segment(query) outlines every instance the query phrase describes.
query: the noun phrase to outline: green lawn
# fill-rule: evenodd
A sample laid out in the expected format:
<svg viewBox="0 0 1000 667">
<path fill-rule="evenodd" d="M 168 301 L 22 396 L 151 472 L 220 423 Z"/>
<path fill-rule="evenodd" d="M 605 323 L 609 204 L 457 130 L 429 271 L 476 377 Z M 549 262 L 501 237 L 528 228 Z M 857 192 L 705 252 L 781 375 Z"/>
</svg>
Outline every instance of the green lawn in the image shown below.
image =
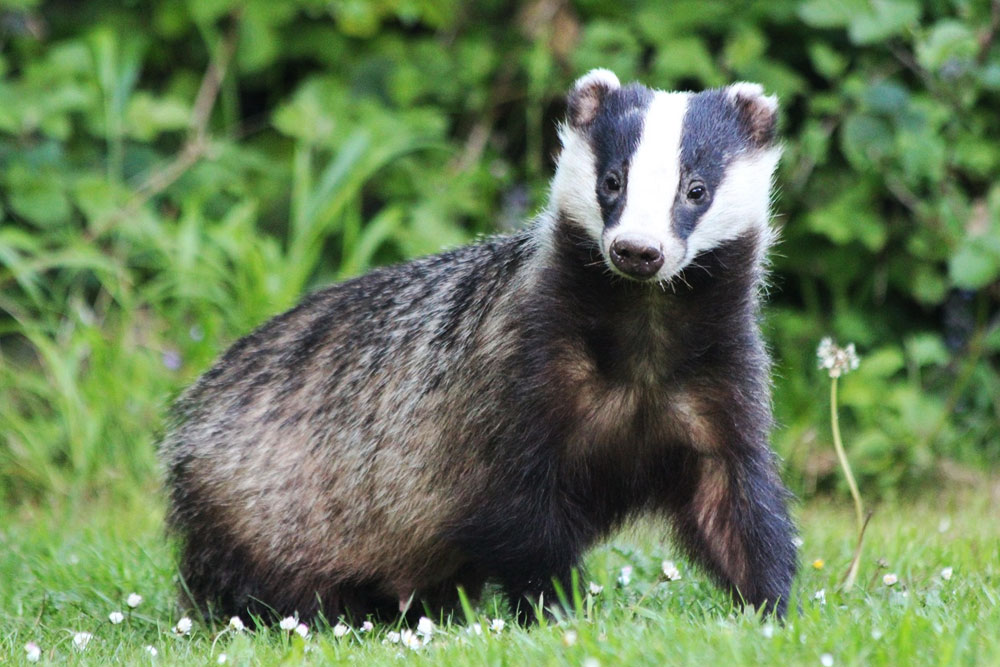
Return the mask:
<svg viewBox="0 0 1000 667">
<path fill-rule="evenodd" d="M 27 664 L 26 642 L 39 644 L 42 662 L 97 664 L 105 663 L 214 664 L 223 653 L 231 664 L 315 663 L 398 664 L 402 658 L 417 664 L 500 665 L 546 664 L 569 665 L 670 664 L 715 665 L 754 664 L 872 664 L 879 665 L 1000 664 L 1000 494 L 981 488 L 945 492 L 910 503 L 879 506 L 869 531 L 860 586 L 847 593 L 836 592 L 836 584 L 850 557 L 853 520 L 848 499 L 819 499 L 799 509 L 803 565 L 794 594 L 799 608 L 783 626 L 735 612 L 721 593 L 676 555 L 657 527 L 635 526 L 589 555 L 587 580 L 603 586 L 601 593 L 578 600 L 575 614 L 528 630 L 514 627 L 499 598 L 488 596 L 473 610 L 485 627 L 494 617 L 507 620 L 502 631 L 472 635 L 466 621 L 439 623 L 428 644 L 414 650 L 386 640 L 393 628 L 382 626 L 336 638 L 330 628 L 314 628 L 308 640 L 276 629 L 252 634 L 206 627 L 196 620 L 190 637 L 171 632 L 177 620 L 172 553 L 162 536 L 162 507 L 153 491 L 126 501 L 69 503 L 56 509 L 28 508 L 8 512 L 0 531 L 0 664 Z M 662 559 L 676 559 L 683 578 L 669 583 L 660 573 Z M 616 583 L 622 566 L 633 566 L 631 582 L 624 586 Z M 73 646 L 77 631 L 94 635 L 84 650 Z M 130 612 L 125 599 L 136 591 L 144 600 Z M 112 625 L 108 614 L 123 611 L 125 621 Z M 890 588 L 882 580 L 890 572 L 899 578 Z M 814 596 L 825 589 L 825 604 Z"/>
</svg>

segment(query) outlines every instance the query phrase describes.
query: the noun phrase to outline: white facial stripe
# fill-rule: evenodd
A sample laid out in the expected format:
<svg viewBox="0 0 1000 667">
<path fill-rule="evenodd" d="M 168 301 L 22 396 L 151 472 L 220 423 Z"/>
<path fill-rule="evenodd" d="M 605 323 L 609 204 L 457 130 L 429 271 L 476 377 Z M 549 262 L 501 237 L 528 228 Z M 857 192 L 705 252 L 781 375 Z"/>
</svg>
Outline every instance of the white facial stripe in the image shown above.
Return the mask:
<svg viewBox="0 0 1000 667">
<path fill-rule="evenodd" d="M 683 244 L 672 230 L 671 212 L 680 176 L 680 144 L 689 94 L 657 91 L 647 111 L 640 142 L 628 168 L 625 206 L 618 223 L 604 235 L 605 253 L 617 234 L 634 233 L 659 240 L 669 264 L 680 260 L 683 255 Z"/>
<path fill-rule="evenodd" d="M 603 231 L 604 224 L 595 189 L 596 177 L 596 168 L 594 154 L 587 140 L 568 126 L 560 126 L 559 131 L 562 148 L 551 187 L 550 202 L 554 211 L 561 212 L 583 227 L 592 238 L 599 239 Z"/>
<path fill-rule="evenodd" d="M 687 249 L 682 266 L 686 265 L 700 253 L 714 248 L 726 241 L 732 240 L 753 229 L 767 232 L 769 228 L 769 216 L 771 180 L 781 152 L 779 148 L 742 155 L 736 158 L 729 164 L 708 209 L 698 222 L 687 241 Z"/>
</svg>

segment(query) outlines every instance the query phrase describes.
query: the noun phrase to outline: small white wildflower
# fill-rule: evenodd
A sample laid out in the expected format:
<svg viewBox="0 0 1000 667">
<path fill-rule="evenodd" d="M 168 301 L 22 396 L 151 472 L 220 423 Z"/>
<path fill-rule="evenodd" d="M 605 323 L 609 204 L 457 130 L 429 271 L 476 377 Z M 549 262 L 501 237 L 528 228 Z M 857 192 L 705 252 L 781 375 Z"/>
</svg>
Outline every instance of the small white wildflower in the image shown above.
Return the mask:
<svg viewBox="0 0 1000 667">
<path fill-rule="evenodd" d="M 177 623 L 173 628 L 174 634 L 189 635 L 192 628 L 192 623 L 191 619 L 185 616 L 179 619 Z"/>
<path fill-rule="evenodd" d="M 294 631 L 300 636 L 304 639 L 308 638 L 310 633 L 308 626 L 304 624 L 300 623 L 296 627 Z"/>
<path fill-rule="evenodd" d="M 400 634 L 400 640 L 403 645 L 413 650 L 417 649 L 424 645 L 419 636 L 409 629 L 403 629 Z"/>
<path fill-rule="evenodd" d="M 478 623 L 473 623 L 466 628 L 466 633 L 468 634 L 482 635 L 483 631 L 482 624 Z"/>
<path fill-rule="evenodd" d="M 820 663 L 825 667 L 832 667 L 834 664 L 834 659 L 831 653 L 825 653 L 820 656 Z"/>
<path fill-rule="evenodd" d="M 429 637 L 435 632 L 435 625 L 430 618 L 423 616 L 419 620 L 417 626 L 416 633 L 424 637 Z"/>
<path fill-rule="evenodd" d="M 226 654 L 222 653 L 218 656 L 217 660 L 217 664 L 224 664 L 227 662 L 228 658 Z"/>
<path fill-rule="evenodd" d="M 603 590 L 603 586 L 598 584 L 595 582 L 590 582 L 589 587 L 589 593 L 594 596 L 599 595 Z"/>
<path fill-rule="evenodd" d="M 620 574 L 618 578 L 618 582 L 623 586 L 627 586 L 631 581 L 632 574 L 633 570 L 633 566 L 625 566 L 621 568 Z"/>
<path fill-rule="evenodd" d="M 843 348 L 837 346 L 831 338 L 825 337 L 821 341 L 817 351 L 817 356 L 819 360 L 819 368 L 828 370 L 830 378 L 837 378 L 859 367 L 859 359 L 853 343 L 849 344 Z"/>
<path fill-rule="evenodd" d="M 827 604 L 826 603 L 825 589 L 820 589 L 814 593 L 813 599 L 823 605 Z"/>
<path fill-rule="evenodd" d="M 871 638 L 876 641 L 882 638 L 883 634 L 882 630 L 878 628 L 874 628 L 871 632 Z"/>
<path fill-rule="evenodd" d="M 951 579 L 953 574 L 953 568 L 949 566 L 942 569 L 940 573 L 941 578 L 947 581 Z"/>
<path fill-rule="evenodd" d="M 129 594 L 126 600 L 127 606 L 134 609 L 140 605 L 143 600 L 142 596 L 134 592 Z"/>
<path fill-rule="evenodd" d="M 342 623 L 339 623 L 333 627 L 333 635 L 337 638 L 341 638 L 348 634 L 350 627 Z"/>
<path fill-rule="evenodd" d="M 898 578 L 896 574 L 892 573 L 889 573 L 883 576 L 883 585 L 890 587 L 894 585 L 898 582 Z"/>
<path fill-rule="evenodd" d="M 158 651 L 155 647 L 151 645 L 147 645 L 146 647 L 145 645 L 145 650 L 150 656 L 151 657 L 155 657 L 158 655 Z"/>
<path fill-rule="evenodd" d="M 119 611 L 114 611 L 109 614 L 109 619 L 111 623 L 116 625 L 122 623 L 124 619 L 124 615 Z"/>
<path fill-rule="evenodd" d="M 505 620 L 498 618 L 496 618 L 491 621 L 490 630 L 496 633 L 502 632 L 505 626 Z"/>
<path fill-rule="evenodd" d="M 29 642 L 25 644 L 26 658 L 29 662 L 39 662 L 41 655 L 41 649 L 35 642 Z"/>
<path fill-rule="evenodd" d="M 938 532 L 943 533 L 947 532 L 950 528 L 951 524 L 951 518 L 946 516 L 941 518 L 938 525 Z"/>
<path fill-rule="evenodd" d="M 796 536 L 792 538 L 792 542 L 793 546 L 797 548 L 801 548 L 804 544 L 804 540 L 800 537 Z"/>
<path fill-rule="evenodd" d="M 92 639 L 92 634 L 87 632 L 76 632 L 73 638 L 73 643 L 75 647 L 79 650 L 84 650 Z"/>
<path fill-rule="evenodd" d="M 296 618 L 290 616 L 282 619 L 279 623 L 280 629 L 287 631 L 291 631 L 297 626 L 298 622 Z"/>
<path fill-rule="evenodd" d="M 245 630 L 245 625 L 239 616 L 234 616 L 229 619 L 228 627 L 232 630 L 239 632 Z"/>
<path fill-rule="evenodd" d="M 568 647 L 575 645 L 578 637 L 576 632 L 573 630 L 567 630 L 564 634 L 562 640 L 564 645 Z"/>
<path fill-rule="evenodd" d="M 772 638 L 774 635 L 775 629 L 773 624 L 768 623 L 763 626 L 762 631 L 763 636 L 768 639 Z"/>
<path fill-rule="evenodd" d="M 391 631 L 387 633 L 386 639 L 391 643 L 399 643 L 401 640 L 401 634 L 395 631 Z"/>
<path fill-rule="evenodd" d="M 371 632 L 374 628 L 373 622 L 368 621 L 364 621 L 360 627 L 360 631 L 364 633 Z"/>
<path fill-rule="evenodd" d="M 662 570 L 663 574 L 668 581 L 676 581 L 681 579 L 681 573 L 673 561 L 665 560 L 662 563 Z"/>
<path fill-rule="evenodd" d="M 596 658 L 592 657 L 588 657 L 582 662 L 582 667 L 601 667 L 600 661 Z"/>
</svg>

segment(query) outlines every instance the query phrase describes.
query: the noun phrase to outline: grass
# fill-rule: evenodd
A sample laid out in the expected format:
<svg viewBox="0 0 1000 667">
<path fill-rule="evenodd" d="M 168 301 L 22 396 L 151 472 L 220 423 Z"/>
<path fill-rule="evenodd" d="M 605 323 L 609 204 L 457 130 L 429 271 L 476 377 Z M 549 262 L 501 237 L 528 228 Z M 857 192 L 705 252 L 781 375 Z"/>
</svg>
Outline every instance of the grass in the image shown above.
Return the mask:
<svg viewBox="0 0 1000 667">
<path fill-rule="evenodd" d="M 55 507 L 21 507 L 0 529 L 0 664 L 27 664 L 24 644 L 35 641 L 42 649 L 42 662 L 81 664 L 128 663 L 213 664 L 223 652 L 231 664 L 342 663 L 374 665 L 399 663 L 464 665 L 773 664 L 819 665 L 825 653 L 838 665 L 996 664 L 1000 657 L 1000 524 L 996 521 L 1000 499 L 982 491 L 965 489 L 906 503 L 885 504 L 876 510 L 857 587 L 843 594 L 835 590 L 853 549 L 853 516 L 847 501 L 820 499 L 800 508 L 803 564 L 794 595 L 798 608 L 783 626 L 734 610 L 726 597 L 673 553 L 660 528 L 649 525 L 634 526 L 587 557 L 587 580 L 603 586 L 602 593 L 576 600 L 574 611 L 532 629 L 515 628 L 499 597 L 488 595 L 471 610 L 485 627 L 496 616 L 508 621 L 502 632 L 470 636 L 466 619 L 440 619 L 430 644 L 416 651 L 383 642 L 393 627 L 376 626 L 372 633 L 335 638 L 328 626 L 315 628 L 307 641 L 276 629 L 250 634 L 205 627 L 196 620 L 191 636 L 178 636 L 170 631 L 178 619 L 172 551 L 162 536 L 162 506 L 155 492 L 140 493 L 131 498 L 61 504 Z M 659 573 L 662 558 L 678 559 L 683 579 L 668 583 Z M 86 650 L 75 649 L 72 639 L 80 630 L 94 634 Z M 625 587 L 616 583 L 621 567 L 633 566 L 632 581 Z M 124 601 L 132 591 L 142 594 L 143 602 L 131 613 Z M 125 622 L 113 626 L 107 616 L 118 609 L 126 614 Z M 899 583 L 886 587 L 883 574 L 896 573 Z M 940 575 L 946 566 L 954 569 L 950 581 Z M 148 644 L 158 649 L 156 659 L 146 653 Z M 824 588 L 825 605 L 813 597 Z M 820 570 L 812 565 L 817 558 L 826 563 Z"/>
</svg>

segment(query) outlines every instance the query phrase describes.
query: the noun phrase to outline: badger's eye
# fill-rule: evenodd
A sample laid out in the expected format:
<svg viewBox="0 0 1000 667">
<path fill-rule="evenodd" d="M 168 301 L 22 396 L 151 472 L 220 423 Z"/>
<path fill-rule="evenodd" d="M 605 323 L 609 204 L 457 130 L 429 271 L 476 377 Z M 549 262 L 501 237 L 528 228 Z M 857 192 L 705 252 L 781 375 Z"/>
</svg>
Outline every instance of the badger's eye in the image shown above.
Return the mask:
<svg viewBox="0 0 1000 667">
<path fill-rule="evenodd" d="M 621 181 L 617 174 L 611 173 L 605 177 L 603 184 L 605 190 L 610 193 L 618 193 L 621 188 Z"/>
<path fill-rule="evenodd" d="M 707 189 L 701 182 L 694 182 L 689 188 L 687 194 L 688 200 L 696 203 L 704 200 L 707 195 Z"/>
</svg>

